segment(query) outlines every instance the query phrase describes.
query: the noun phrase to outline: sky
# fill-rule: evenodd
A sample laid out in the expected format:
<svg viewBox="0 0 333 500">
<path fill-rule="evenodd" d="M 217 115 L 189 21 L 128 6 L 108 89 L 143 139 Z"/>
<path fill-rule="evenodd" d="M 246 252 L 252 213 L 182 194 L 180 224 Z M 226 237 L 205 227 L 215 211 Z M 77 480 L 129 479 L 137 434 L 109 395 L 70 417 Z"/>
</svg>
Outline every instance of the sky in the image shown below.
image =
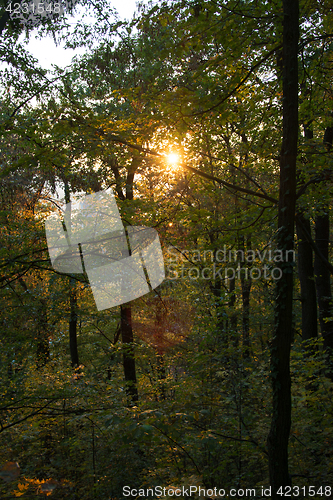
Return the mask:
<svg viewBox="0 0 333 500">
<path fill-rule="evenodd" d="M 66 49 L 66 50 L 60 46 L 56 46 L 52 38 L 51 37 L 40 39 L 35 39 L 32 35 L 28 45 L 28 49 L 32 54 L 33 56 L 37 58 L 44 69 L 52 69 L 52 63 L 62 67 L 69 65 L 73 56 L 79 52 L 77 51 Z M 136 9 L 136 0 L 111 0 L 111 4 L 116 8 L 121 18 L 126 19 L 131 19 Z M 64 203 L 64 191 L 58 186 L 56 195 L 57 203 Z M 84 53 L 86 49 L 82 48 L 79 53 Z"/>
<path fill-rule="evenodd" d="M 84 53 L 85 49 L 78 50 L 76 51 L 67 49 L 65 50 L 60 46 L 57 47 L 51 37 L 40 39 L 36 39 L 31 36 L 31 39 L 28 45 L 28 49 L 31 54 L 38 59 L 42 67 L 46 69 L 51 69 L 52 63 L 62 67 L 69 65 L 73 56 L 79 53 Z M 121 18 L 130 20 L 136 8 L 136 4 L 137 0 L 111 0 L 111 5 L 116 8 Z"/>
</svg>

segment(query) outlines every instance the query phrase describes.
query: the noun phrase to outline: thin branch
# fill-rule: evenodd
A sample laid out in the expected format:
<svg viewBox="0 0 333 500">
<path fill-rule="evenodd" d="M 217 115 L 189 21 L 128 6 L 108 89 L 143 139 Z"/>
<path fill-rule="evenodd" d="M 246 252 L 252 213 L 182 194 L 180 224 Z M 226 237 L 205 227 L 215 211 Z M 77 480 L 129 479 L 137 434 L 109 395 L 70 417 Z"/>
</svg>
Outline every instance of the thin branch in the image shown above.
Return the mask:
<svg viewBox="0 0 333 500">
<path fill-rule="evenodd" d="M 178 447 L 182 450 L 191 461 L 194 465 L 198 473 L 201 474 L 201 472 L 198 467 L 195 461 L 194 460 L 184 447 L 179 444 L 178 442 L 173 439 L 166 433 L 160 429 L 160 428 L 153 424 L 151 424 L 152 426 L 160 432 L 171 441 Z"/>
<path fill-rule="evenodd" d="M 327 32 L 327 34 L 316 37 L 310 37 L 305 39 L 299 46 L 299 50 L 301 50 L 309 43 L 316 42 L 314 41 L 324 40 L 329 38 L 333 38 L 333 34 L 328 34 Z"/>
<path fill-rule="evenodd" d="M 309 185 L 315 184 L 321 182 L 325 180 L 327 180 L 327 176 L 324 174 L 319 177 L 317 176 L 311 179 L 302 186 L 301 186 L 296 195 L 296 199 L 297 199 L 302 195 L 303 195 Z M 327 168 L 327 172 L 331 174 L 331 170 Z"/>
<path fill-rule="evenodd" d="M 4 431 L 29 419 L 43 411 L 46 408 L 52 403 L 52 400 L 45 405 L 39 409 L 34 412 L 33 412 L 18 420 L 13 422 L 10 424 L 3 426 L 1 422 L 1 424 L 0 433 Z"/>
<path fill-rule="evenodd" d="M 217 108 L 230 97 L 241 88 L 241 87 L 258 67 L 268 59 L 278 50 L 282 48 L 282 44 L 279 44 L 271 50 L 261 59 L 257 63 L 253 65 L 245 76 L 238 85 L 237 85 L 229 92 L 217 103 L 213 106 L 202 111 L 195 112 L 188 115 L 183 116 L 190 116 L 190 117 L 202 115 L 211 111 Z"/>
<path fill-rule="evenodd" d="M 245 188 L 227 182 L 223 180 L 194 168 L 187 165 L 183 165 L 184 168 L 194 173 L 199 175 L 204 178 L 214 181 L 222 185 L 231 189 L 255 196 L 266 200 L 271 202 L 276 205 L 278 202 L 276 199 L 268 195 L 264 194 Z"/>
<path fill-rule="evenodd" d="M 253 444 L 257 447 L 266 455 L 268 455 L 267 451 L 261 447 L 263 446 L 253 439 L 245 439 L 227 435 L 214 431 L 210 429 L 206 429 L 198 424 L 194 423 L 195 426 L 210 433 L 223 438 L 226 439 L 235 441 L 240 442 L 244 442 Z"/>
<path fill-rule="evenodd" d="M 200 170 L 190 166 L 186 164 L 182 164 L 182 167 L 187 170 L 204 178 L 218 183 L 233 190 L 243 192 L 269 201 L 274 204 L 279 203 L 276 199 L 268 195 L 264 194 L 229 183 L 219 178 L 204 172 Z M 160 158 L 164 156 L 163 155 L 151 149 L 132 144 L 118 136 L 113 134 L 107 134 L 107 138 L 116 142 L 120 143 L 138 151 L 143 152 Z"/>
</svg>

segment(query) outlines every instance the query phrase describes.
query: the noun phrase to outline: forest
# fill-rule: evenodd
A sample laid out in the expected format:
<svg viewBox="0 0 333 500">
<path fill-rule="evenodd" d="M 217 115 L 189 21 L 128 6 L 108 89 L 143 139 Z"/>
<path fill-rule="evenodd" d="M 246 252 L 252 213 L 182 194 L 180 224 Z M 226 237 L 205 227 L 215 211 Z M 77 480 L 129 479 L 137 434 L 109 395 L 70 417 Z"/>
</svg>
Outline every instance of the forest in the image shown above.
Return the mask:
<svg viewBox="0 0 333 500">
<path fill-rule="evenodd" d="M 130 21 L 120 18 L 111 0 L 85 0 L 50 2 L 0 0 L 0 301 L 0 499 L 123 500 L 127 498 L 272 498 L 333 498 L 333 331 L 331 221 L 333 166 L 333 14 L 331 0 L 150 0 L 139 3 Z M 75 236 L 70 215 L 97 198 L 113 204 L 129 260 L 139 259 L 145 287 L 138 291 L 131 277 L 122 281 L 128 295 L 100 306 L 85 250 L 90 244 Z M 69 66 L 45 69 L 28 49 L 29 39 L 52 37 L 55 43 L 78 52 Z M 52 255 L 47 221 L 55 221 L 66 244 L 68 260 L 77 258 L 78 268 L 63 265 Z M 142 245 L 133 250 L 135 227 L 145 227 L 156 253 L 147 255 Z M 108 263 L 108 246 L 89 233 L 90 243 Z M 163 262 L 154 280 L 158 251 Z M 117 246 L 119 270 L 125 253 Z"/>
</svg>

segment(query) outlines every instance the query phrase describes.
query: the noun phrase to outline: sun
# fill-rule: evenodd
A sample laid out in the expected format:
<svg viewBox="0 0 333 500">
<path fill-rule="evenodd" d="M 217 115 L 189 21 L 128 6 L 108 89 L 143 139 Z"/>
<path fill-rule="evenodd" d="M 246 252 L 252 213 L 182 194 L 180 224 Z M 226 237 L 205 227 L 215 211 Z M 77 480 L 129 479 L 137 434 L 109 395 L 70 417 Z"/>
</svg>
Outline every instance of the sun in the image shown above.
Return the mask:
<svg viewBox="0 0 333 500">
<path fill-rule="evenodd" d="M 180 158 L 178 154 L 173 152 L 168 154 L 167 154 L 166 158 L 167 162 L 170 166 L 174 167 L 178 166 L 179 162 L 180 162 Z"/>
</svg>

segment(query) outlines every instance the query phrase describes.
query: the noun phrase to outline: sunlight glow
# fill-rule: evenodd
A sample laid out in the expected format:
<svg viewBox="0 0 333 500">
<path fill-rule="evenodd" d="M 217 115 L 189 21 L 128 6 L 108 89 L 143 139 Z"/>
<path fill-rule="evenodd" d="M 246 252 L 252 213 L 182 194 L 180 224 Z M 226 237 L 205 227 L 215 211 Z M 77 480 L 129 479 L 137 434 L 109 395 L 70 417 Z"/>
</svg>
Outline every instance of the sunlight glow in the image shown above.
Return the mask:
<svg viewBox="0 0 333 500">
<path fill-rule="evenodd" d="M 176 153 L 169 153 L 166 157 L 167 161 L 170 166 L 174 167 L 178 165 L 180 161 L 180 158 L 178 154 Z"/>
</svg>

